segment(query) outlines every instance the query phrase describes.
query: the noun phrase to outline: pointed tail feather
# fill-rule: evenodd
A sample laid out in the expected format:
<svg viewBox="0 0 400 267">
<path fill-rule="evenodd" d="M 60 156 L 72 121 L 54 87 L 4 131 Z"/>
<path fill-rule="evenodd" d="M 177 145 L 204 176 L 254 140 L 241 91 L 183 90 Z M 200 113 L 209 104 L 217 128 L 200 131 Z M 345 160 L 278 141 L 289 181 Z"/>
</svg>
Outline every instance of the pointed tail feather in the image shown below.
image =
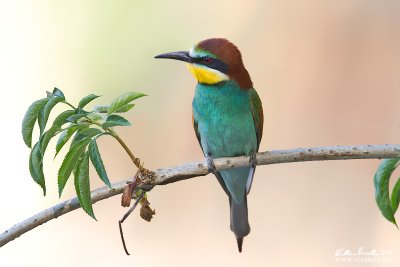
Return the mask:
<svg viewBox="0 0 400 267">
<path fill-rule="evenodd" d="M 232 199 L 230 199 L 230 215 L 231 223 L 230 227 L 231 229 L 235 234 L 237 241 L 239 252 L 243 251 L 242 250 L 242 247 L 243 237 L 247 236 L 250 232 L 250 228 L 248 220 L 247 197 L 245 193 L 244 195 L 244 199 L 242 203 L 237 203 Z"/>
<path fill-rule="evenodd" d="M 237 238 L 237 243 L 239 252 L 242 252 L 242 248 L 243 240 L 245 238 L 241 237 L 237 237 L 236 240 Z"/>
</svg>

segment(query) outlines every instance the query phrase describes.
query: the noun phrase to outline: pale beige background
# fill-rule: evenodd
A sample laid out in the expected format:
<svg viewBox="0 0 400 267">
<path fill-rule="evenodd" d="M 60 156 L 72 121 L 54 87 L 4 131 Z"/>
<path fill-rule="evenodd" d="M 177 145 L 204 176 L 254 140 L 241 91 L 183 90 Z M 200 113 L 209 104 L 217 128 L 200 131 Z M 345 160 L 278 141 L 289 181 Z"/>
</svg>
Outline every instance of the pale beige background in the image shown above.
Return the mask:
<svg viewBox="0 0 400 267">
<path fill-rule="evenodd" d="M 48 195 L 44 198 L 39 187 L 31 180 L 28 170 L 28 150 L 23 144 L 20 133 L 20 126 L 26 107 L 56 85 L 63 90 L 70 101 L 75 103 L 86 94 L 93 93 L 104 95 L 97 103 L 106 103 L 115 96 L 130 90 L 145 92 L 150 96 L 140 100 L 129 116 L 133 123 L 132 127 L 119 129 L 120 134 L 149 168 L 165 167 L 203 159 L 191 125 L 191 103 L 195 82 L 182 63 L 152 59 L 156 54 L 189 48 L 197 41 L 210 37 L 226 37 L 238 45 L 244 56 L 244 61 L 263 102 L 265 115 L 264 135 L 260 150 L 314 146 L 398 143 L 400 139 L 400 1 L 359 0 L 291 1 L 183 1 L 0 1 L 0 79 L 2 120 L 1 143 L 0 231 L 58 202 L 56 183 L 56 173 L 60 160 L 52 161 L 53 151 L 48 152 L 45 163 Z M 369 266 L 400 266 L 400 232 L 382 217 L 375 204 L 372 177 L 379 160 L 346 161 L 286 164 L 259 167 L 248 202 L 252 232 L 244 241 L 244 253 L 238 254 L 233 234 L 229 230 L 228 200 L 212 175 L 156 188 L 148 195 L 157 215 L 151 223 L 145 223 L 136 213 L 125 222 L 126 240 L 133 255 L 129 257 L 123 253 L 117 223 L 126 210 L 119 206 L 120 198 L 116 197 L 94 205 L 97 222 L 79 210 L 47 223 L 0 249 L 0 266 L 290 266 L 336 266 L 334 254 L 337 248 L 356 249 L 360 247 L 393 250 L 392 263 L 380 264 L 357 264 Z M 100 146 L 109 175 L 114 182 L 130 176 L 134 171 L 128 158 L 115 141 L 104 138 Z M 70 180 L 62 200 L 73 197 L 75 193 Z M 92 172 L 92 188 L 100 186 L 99 180 Z"/>
</svg>

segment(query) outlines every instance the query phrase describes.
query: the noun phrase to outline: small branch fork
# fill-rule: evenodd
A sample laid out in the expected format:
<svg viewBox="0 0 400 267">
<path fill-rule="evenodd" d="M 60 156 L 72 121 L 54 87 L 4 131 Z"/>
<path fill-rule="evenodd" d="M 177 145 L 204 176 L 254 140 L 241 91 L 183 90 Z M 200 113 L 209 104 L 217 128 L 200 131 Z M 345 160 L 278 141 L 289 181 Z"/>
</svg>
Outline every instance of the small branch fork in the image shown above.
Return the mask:
<svg viewBox="0 0 400 267">
<path fill-rule="evenodd" d="M 126 207 L 130 207 L 131 199 L 135 198 L 136 200 L 132 207 L 125 214 L 121 220 L 119 220 L 119 224 L 120 236 L 122 241 L 123 247 L 127 255 L 130 255 L 127 248 L 124 237 L 123 231 L 122 224 L 127 218 L 134 210 L 139 203 L 141 203 L 142 207 L 140 211 L 140 216 L 149 222 L 155 213 L 155 211 L 151 209 L 148 205 L 150 204 L 146 198 L 145 191 L 138 188 L 139 183 L 141 183 L 141 172 L 142 171 L 138 170 L 132 180 L 133 181 L 127 181 L 127 184 L 123 191 L 121 201 L 121 206 Z M 147 216 L 143 215 L 146 214 Z"/>
<path fill-rule="evenodd" d="M 263 165 L 283 163 L 313 161 L 335 160 L 358 159 L 377 159 L 398 157 L 400 154 L 400 145 L 365 145 L 361 146 L 340 146 L 309 148 L 301 148 L 285 150 L 279 150 L 263 152 L 256 155 L 256 165 Z M 139 166 L 141 179 L 138 183 L 138 188 L 148 191 L 157 185 L 162 185 L 179 181 L 199 176 L 203 176 L 209 173 L 206 161 L 201 161 L 164 169 L 159 169 L 154 172 L 146 171 L 140 164 L 140 162 L 133 162 Z M 79 208 L 79 202 L 77 198 L 72 199 L 62 202 L 31 217 L 15 225 L 0 235 L 0 247 L 29 231 L 46 222 Z M 92 203 L 117 195 L 122 193 L 128 184 L 133 182 L 130 180 L 123 180 L 113 184 L 111 189 L 105 186 L 97 189 L 91 192 Z M 251 166 L 250 157 L 236 157 L 234 158 L 226 158 L 214 159 L 214 163 L 217 171 L 231 168 L 246 167 Z M 137 197 L 136 203 L 140 201 L 140 197 Z"/>
</svg>

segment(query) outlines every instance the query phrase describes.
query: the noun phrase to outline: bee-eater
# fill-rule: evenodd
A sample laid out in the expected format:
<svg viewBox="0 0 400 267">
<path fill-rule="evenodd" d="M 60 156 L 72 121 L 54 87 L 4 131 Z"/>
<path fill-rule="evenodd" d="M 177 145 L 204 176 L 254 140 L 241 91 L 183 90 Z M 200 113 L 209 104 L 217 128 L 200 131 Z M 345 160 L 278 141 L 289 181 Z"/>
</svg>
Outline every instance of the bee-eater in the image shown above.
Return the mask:
<svg viewBox="0 0 400 267">
<path fill-rule="evenodd" d="M 229 198 L 230 208 L 230 227 L 236 236 L 239 252 L 242 251 L 243 238 L 250 233 L 250 227 L 248 221 L 247 194 L 249 193 L 255 170 L 255 155 L 258 151 L 263 131 L 263 113 L 261 101 L 252 83 L 250 76 L 243 63 L 241 54 L 237 47 L 226 39 L 218 38 L 212 38 L 199 42 L 188 51 L 183 51 L 161 54 L 154 58 L 168 58 L 186 62 L 190 71 L 198 81 L 192 103 L 193 117 L 193 124 L 196 135 L 207 161 L 209 168 L 215 175 Z M 243 156 L 251 156 L 252 167 L 229 169 L 216 172 L 212 158 Z"/>
</svg>

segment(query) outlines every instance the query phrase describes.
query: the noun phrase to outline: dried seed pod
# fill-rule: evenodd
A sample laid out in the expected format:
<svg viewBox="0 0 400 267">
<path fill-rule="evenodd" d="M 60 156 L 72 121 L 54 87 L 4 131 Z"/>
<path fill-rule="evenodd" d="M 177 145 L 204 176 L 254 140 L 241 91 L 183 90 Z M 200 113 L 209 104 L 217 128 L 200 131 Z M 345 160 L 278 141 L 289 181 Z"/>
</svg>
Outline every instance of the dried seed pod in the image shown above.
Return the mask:
<svg viewBox="0 0 400 267">
<path fill-rule="evenodd" d="M 142 218 L 143 219 L 149 222 L 150 222 L 153 217 L 154 214 L 155 216 L 155 210 L 153 210 L 151 209 L 149 201 L 148 202 L 147 198 L 143 198 L 141 201 L 141 204 L 142 206 L 140 210 L 140 215 Z"/>
<path fill-rule="evenodd" d="M 121 205 L 124 207 L 129 207 L 131 202 L 133 190 L 134 190 L 134 184 L 128 184 L 124 189 L 121 199 Z"/>
</svg>

